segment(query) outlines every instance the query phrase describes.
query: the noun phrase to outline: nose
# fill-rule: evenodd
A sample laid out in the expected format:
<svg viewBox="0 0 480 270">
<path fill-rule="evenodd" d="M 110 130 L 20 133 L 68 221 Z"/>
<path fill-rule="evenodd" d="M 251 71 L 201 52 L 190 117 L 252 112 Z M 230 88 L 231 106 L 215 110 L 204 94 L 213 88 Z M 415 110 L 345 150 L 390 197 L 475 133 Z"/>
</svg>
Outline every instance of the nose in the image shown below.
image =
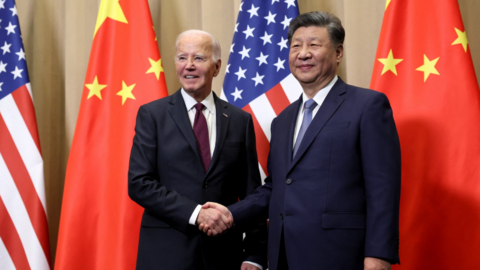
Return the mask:
<svg viewBox="0 0 480 270">
<path fill-rule="evenodd" d="M 308 47 L 307 46 L 303 46 L 299 52 L 298 57 L 298 59 L 303 61 L 304 60 L 310 59 L 312 55 L 311 54 Z"/>
<path fill-rule="evenodd" d="M 189 57 L 188 59 L 187 57 L 187 62 L 185 67 L 187 70 L 191 70 L 195 69 L 195 67 L 193 59 Z"/>
</svg>

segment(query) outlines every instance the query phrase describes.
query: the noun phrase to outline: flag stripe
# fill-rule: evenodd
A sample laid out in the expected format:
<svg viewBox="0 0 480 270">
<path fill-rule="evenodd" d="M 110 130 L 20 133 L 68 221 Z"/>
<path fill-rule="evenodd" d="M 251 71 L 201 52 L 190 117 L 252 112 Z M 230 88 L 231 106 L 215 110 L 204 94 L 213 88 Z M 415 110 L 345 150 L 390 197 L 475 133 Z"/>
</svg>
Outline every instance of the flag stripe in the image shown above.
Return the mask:
<svg viewBox="0 0 480 270">
<path fill-rule="evenodd" d="M 24 85 L 12 92 L 12 96 L 29 131 L 31 136 L 35 143 L 37 147 L 37 149 L 41 157 L 41 150 L 36 121 L 33 100 L 31 94 L 29 90 L 30 86 L 30 82 L 29 84 Z"/>
<path fill-rule="evenodd" d="M 2 199 L 3 196 L 0 196 L 0 258 L 1 266 L 5 269 L 30 269 L 28 262 L 22 243 L 11 218 L 8 212 Z M 0 154 L 0 172 L 2 172 L 5 166 L 5 165 Z M 0 187 L 3 187 L 2 182 L 6 180 L 0 178 Z M 0 189 L 0 194 L 7 191 L 8 190 Z"/>
<path fill-rule="evenodd" d="M 18 249 L 12 250 L 12 253 L 15 257 L 17 252 L 21 252 L 22 244 L 29 264 L 32 269 L 48 269 L 49 265 L 41 246 L 37 238 L 33 227 L 28 215 L 27 210 L 22 202 L 22 199 L 16 186 L 13 178 L 9 172 L 8 165 L 3 155 L 0 155 L 0 172 L 3 176 L 0 182 L 0 195 L 5 204 L 5 207 L 7 211 L 6 215 L 10 217 L 21 242 L 22 243 L 14 246 Z"/>
<path fill-rule="evenodd" d="M 3 159 L 7 170 L 11 176 L 13 183 L 3 190 L 10 191 L 6 194 L 2 193 L 1 196 L 5 201 L 7 208 L 12 213 L 17 213 L 19 208 L 24 206 L 26 209 L 26 217 L 21 219 L 18 223 L 14 221 L 18 230 L 23 227 L 31 227 L 24 224 L 32 223 L 34 232 L 23 238 L 20 232 L 21 239 L 28 242 L 38 240 L 41 246 L 40 250 L 43 250 L 45 256 L 34 256 L 35 258 L 30 259 L 28 250 L 32 249 L 33 254 L 37 248 L 33 243 L 24 246 L 29 260 L 37 260 L 41 258 L 49 260 L 49 247 L 47 230 L 48 232 L 46 214 L 38 195 L 33 185 L 30 177 L 20 154 L 15 145 L 14 141 L 5 123 L 3 115 L 0 115 L 0 132 L 2 135 L 0 142 L 0 154 L 6 159 Z M 19 198 L 16 202 L 9 204 L 10 200 L 4 199 L 13 194 L 14 190 L 18 190 Z M 5 178 L 7 172 L 1 172 L 2 178 Z M 32 267 L 40 264 L 36 262 Z M 11 205 L 11 210 L 8 206 Z"/>
<path fill-rule="evenodd" d="M 266 95 L 271 105 L 274 110 L 276 115 L 280 114 L 289 104 L 290 106 L 290 102 L 283 88 L 280 83 L 279 83 L 270 90 L 266 92 Z"/>
<path fill-rule="evenodd" d="M 264 93 L 250 103 L 249 105 L 253 113 L 256 117 L 269 142 L 271 138 L 271 121 L 277 116 L 272 106 Z"/>
<path fill-rule="evenodd" d="M 11 135 L 13 148 L 17 148 L 21 158 L 17 161 L 21 161 L 26 167 L 30 179 L 33 180 L 33 184 L 38 197 L 39 197 L 43 208 L 43 212 L 46 212 L 46 205 L 45 190 L 43 178 L 43 161 L 37 146 L 32 138 L 14 99 L 13 99 L 12 95 L 9 95 L 0 100 L 0 114 L 2 115 L 6 125 L 6 129 Z"/>
<path fill-rule="evenodd" d="M 285 93 L 291 104 L 292 103 L 300 98 L 299 97 L 303 94 L 302 93 L 303 89 L 298 81 L 292 74 L 289 74 L 288 76 L 283 79 L 280 83 L 285 91 Z"/>
<path fill-rule="evenodd" d="M 254 126 L 256 137 L 257 152 L 258 160 L 264 172 L 267 172 L 267 162 L 269 150 L 269 141 L 259 123 L 257 119 L 250 106 L 251 105 L 248 105 L 243 108 L 243 110 L 251 114 L 253 119 Z"/>
</svg>

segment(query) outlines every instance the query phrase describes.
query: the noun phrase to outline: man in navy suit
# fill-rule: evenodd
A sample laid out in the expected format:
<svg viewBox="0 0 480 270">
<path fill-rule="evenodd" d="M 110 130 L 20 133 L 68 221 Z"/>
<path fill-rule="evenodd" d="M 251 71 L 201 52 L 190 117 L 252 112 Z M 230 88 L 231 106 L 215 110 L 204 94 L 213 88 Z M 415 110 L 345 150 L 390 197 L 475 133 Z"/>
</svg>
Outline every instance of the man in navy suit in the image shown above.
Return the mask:
<svg viewBox="0 0 480 270">
<path fill-rule="evenodd" d="M 269 220 L 269 237 L 268 241 L 269 269 L 315 270 L 322 269 L 335 270 L 390 269 L 390 264 L 399 263 L 398 248 L 398 228 L 401 172 L 400 144 L 388 98 L 382 93 L 349 85 L 343 82 L 335 73 L 342 59 L 345 32 L 339 19 L 334 15 L 323 12 L 312 12 L 301 15 L 291 22 L 288 33 L 290 47 L 289 60 L 290 69 L 303 88 L 303 95 L 288 107 L 272 122 L 268 174 L 264 185 L 242 201 L 228 207 L 233 216 L 235 228 L 241 230 L 268 216 Z M 228 210 L 217 204 L 209 203 L 203 209 L 214 208 L 228 214 Z M 208 231 L 209 226 L 201 227 L 204 231 Z"/>
<path fill-rule="evenodd" d="M 219 99 L 212 91 L 212 80 L 221 71 L 220 46 L 217 40 L 207 33 L 199 30 L 188 30 L 177 37 L 175 60 L 176 72 L 182 88 L 171 96 L 160 99 L 139 108 L 130 160 L 128 179 L 129 196 L 145 209 L 141 223 L 137 262 L 137 269 L 188 270 L 232 269 L 253 270 L 266 269 L 266 223 L 253 226 L 243 239 L 243 232 L 228 231 L 216 237 L 209 237 L 199 231 L 196 225 L 200 223 L 208 224 L 215 234 L 230 227 L 233 221 L 229 215 L 221 215 L 216 209 L 202 209 L 200 205 L 210 201 L 230 205 L 254 191 L 261 183 L 256 153 L 254 129 L 251 115 Z"/>
</svg>

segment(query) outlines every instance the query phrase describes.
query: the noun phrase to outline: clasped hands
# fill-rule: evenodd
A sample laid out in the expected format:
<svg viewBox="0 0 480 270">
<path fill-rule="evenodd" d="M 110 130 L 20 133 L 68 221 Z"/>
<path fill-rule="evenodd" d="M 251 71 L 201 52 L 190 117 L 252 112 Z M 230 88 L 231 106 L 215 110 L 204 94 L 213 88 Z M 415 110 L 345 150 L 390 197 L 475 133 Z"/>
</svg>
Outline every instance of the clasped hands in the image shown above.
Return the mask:
<svg viewBox="0 0 480 270">
<path fill-rule="evenodd" d="M 205 233 L 209 236 L 217 236 L 223 233 L 228 229 L 232 227 L 233 223 L 233 218 L 229 210 L 224 206 L 220 204 L 211 202 L 206 202 L 202 207 L 198 215 L 196 223 L 201 231 Z"/>
</svg>

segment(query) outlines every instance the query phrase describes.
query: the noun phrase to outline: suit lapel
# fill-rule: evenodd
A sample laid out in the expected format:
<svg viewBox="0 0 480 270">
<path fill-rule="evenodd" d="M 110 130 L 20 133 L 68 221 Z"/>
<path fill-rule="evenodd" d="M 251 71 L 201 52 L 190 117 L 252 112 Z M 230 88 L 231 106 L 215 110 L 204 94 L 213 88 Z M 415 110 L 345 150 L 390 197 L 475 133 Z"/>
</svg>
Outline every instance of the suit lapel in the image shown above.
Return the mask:
<svg viewBox="0 0 480 270">
<path fill-rule="evenodd" d="M 217 129 L 215 150 L 213 154 L 209 169 L 207 174 L 217 161 L 223 148 L 224 143 L 227 133 L 231 116 L 229 112 L 227 103 L 222 103 L 216 95 L 217 94 L 213 93 L 215 103 L 216 113 L 216 125 Z"/>
<path fill-rule="evenodd" d="M 171 116 L 182 133 L 188 142 L 198 158 L 200 159 L 198 148 L 196 143 L 196 139 L 189 119 L 185 103 L 181 94 L 180 90 L 175 93 L 175 94 L 171 96 L 169 112 Z"/>
<path fill-rule="evenodd" d="M 286 115 L 290 117 L 286 119 L 286 123 L 290 123 L 290 127 L 286 127 L 289 131 L 287 141 L 287 147 L 285 155 L 287 162 L 286 161 L 287 167 L 288 168 L 290 168 L 292 162 L 293 148 L 293 141 L 295 129 L 296 122 L 300 108 L 301 105 L 302 107 L 303 102 L 302 95 L 300 95 L 300 98 L 292 104 L 292 108 L 295 112 Z"/>
<path fill-rule="evenodd" d="M 306 131 L 302 141 L 289 169 L 289 171 L 294 167 L 299 160 L 304 154 L 326 123 L 332 116 L 343 102 L 345 97 L 341 96 L 345 93 L 345 83 L 339 78 L 338 80 L 329 93 Z M 293 148 L 289 148 L 291 152 Z M 292 129 L 293 131 L 295 126 L 294 125 Z M 298 115 L 298 109 L 296 113 Z M 291 141 L 293 142 L 293 136 Z"/>
</svg>

